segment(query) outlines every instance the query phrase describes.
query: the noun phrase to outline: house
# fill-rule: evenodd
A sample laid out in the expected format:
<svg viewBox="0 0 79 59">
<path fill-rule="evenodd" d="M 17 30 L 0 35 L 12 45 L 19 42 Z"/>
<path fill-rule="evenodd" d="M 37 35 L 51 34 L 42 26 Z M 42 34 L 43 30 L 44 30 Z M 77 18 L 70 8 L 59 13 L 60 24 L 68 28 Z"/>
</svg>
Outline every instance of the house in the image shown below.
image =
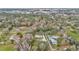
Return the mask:
<svg viewBox="0 0 79 59">
<path fill-rule="evenodd" d="M 60 37 L 58 36 L 50 36 L 48 37 L 51 43 L 53 44 L 57 44 L 57 39 Z"/>
<path fill-rule="evenodd" d="M 44 35 L 35 35 L 35 38 L 41 41 L 47 41 Z"/>
<path fill-rule="evenodd" d="M 2 41 L 1 43 L 0 41 L 0 45 L 2 45 L 6 43 Z"/>
</svg>

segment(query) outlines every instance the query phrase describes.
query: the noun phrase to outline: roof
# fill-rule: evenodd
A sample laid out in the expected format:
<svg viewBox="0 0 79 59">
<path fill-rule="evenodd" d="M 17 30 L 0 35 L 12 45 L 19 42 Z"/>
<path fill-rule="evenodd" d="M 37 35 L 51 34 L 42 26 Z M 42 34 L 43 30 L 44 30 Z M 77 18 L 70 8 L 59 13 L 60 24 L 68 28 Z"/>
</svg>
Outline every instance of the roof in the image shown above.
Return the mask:
<svg viewBox="0 0 79 59">
<path fill-rule="evenodd" d="M 49 36 L 49 39 L 58 39 L 60 37 L 58 36 Z"/>
<path fill-rule="evenodd" d="M 55 40 L 59 38 L 59 36 L 49 36 L 49 39 L 52 44 L 57 44 L 57 40 Z"/>
</svg>

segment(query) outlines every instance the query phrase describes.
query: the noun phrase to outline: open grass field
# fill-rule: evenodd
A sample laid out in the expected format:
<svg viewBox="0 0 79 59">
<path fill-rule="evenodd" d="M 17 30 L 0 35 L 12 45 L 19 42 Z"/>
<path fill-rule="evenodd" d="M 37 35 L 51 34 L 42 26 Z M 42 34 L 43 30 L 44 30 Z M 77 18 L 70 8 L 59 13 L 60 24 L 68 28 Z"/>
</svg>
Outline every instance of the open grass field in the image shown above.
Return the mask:
<svg viewBox="0 0 79 59">
<path fill-rule="evenodd" d="M 6 45 L 0 45 L 0 51 L 15 51 L 17 49 L 15 49 L 13 44 L 8 44 Z"/>
</svg>

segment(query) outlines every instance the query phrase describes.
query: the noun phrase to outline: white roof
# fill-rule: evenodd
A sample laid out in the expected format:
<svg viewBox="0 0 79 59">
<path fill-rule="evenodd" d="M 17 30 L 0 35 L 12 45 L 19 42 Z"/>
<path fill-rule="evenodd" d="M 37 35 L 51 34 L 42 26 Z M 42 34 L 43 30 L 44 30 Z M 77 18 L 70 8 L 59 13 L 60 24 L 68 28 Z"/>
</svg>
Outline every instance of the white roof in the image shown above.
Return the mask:
<svg viewBox="0 0 79 59">
<path fill-rule="evenodd" d="M 42 37 L 43 37 L 43 35 L 35 35 L 35 37 L 39 37 L 37 38 Z"/>
<path fill-rule="evenodd" d="M 52 44 L 57 44 L 57 40 L 53 39 L 51 40 L 50 40 Z"/>
<path fill-rule="evenodd" d="M 49 39 L 50 40 L 52 44 L 57 44 L 57 40 L 55 40 L 59 38 L 59 36 L 50 36 Z"/>
<path fill-rule="evenodd" d="M 60 37 L 58 36 L 50 36 L 49 39 L 58 39 Z"/>
</svg>

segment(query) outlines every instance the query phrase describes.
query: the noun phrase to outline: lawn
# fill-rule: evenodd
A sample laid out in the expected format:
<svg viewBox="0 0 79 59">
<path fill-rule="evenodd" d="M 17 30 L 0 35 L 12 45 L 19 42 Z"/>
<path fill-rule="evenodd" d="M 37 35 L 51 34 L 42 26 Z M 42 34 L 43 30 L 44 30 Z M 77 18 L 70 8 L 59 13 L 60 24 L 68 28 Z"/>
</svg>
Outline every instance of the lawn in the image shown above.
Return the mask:
<svg viewBox="0 0 79 59">
<path fill-rule="evenodd" d="M 7 44 L 5 45 L 0 45 L 0 51 L 15 51 L 17 49 L 15 49 L 13 44 Z"/>
<path fill-rule="evenodd" d="M 79 33 L 75 32 L 77 33 L 73 32 L 69 32 L 68 34 L 74 39 L 78 41 L 79 41 Z"/>
</svg>

